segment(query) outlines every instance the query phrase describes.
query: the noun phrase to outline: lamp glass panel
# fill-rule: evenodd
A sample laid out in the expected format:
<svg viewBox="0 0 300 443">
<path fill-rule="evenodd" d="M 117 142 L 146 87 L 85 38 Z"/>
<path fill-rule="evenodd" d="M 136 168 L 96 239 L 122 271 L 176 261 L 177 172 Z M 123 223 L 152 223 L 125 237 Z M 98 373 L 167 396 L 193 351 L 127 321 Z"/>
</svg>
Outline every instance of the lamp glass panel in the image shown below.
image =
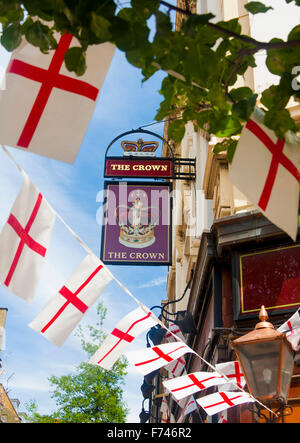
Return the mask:
<svg viewBox="0 0 300 443">
<path fill-rule="evenodd" d="M 294 359 L 294 355 L 293 351 L 289 348 L 289 346 L 284 343 L 281 345 L 283 346 L 282 353 L 282 364 L 281 385 L 281 390 L 280 394 L 286 401 L 288 393 L 290 385 L 292 373 L 293 373 Z"/>
<path fill-rule="evenodd" d="M 259 342 L 250 343 L 238 346 L 238 351 L 245 373 L 246 378 L 248 382 L 248 386 L 252 393 L 252 395 L 258 398 L 273 396 L 277 394 L 279 368 L 280 354 L 280 340 L 273 340 L 275 341 Z"/>
</svg>

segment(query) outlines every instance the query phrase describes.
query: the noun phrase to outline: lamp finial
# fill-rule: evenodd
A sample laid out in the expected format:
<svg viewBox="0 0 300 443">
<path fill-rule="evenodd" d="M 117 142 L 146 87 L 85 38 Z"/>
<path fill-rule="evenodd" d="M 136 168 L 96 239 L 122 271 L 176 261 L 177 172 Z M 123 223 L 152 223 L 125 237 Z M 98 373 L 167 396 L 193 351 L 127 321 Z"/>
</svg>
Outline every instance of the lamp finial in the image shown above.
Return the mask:
<svg viewBox="0 0 300 443">
<path fill-rule="evenodd" d="M 262 305 L 261 308 L 259 315 L 259 318 L 261 322 L 263 322 L 267 320 L 268 318 L 268 314 L 266 310 L 264 305 Z"/>
</svg>

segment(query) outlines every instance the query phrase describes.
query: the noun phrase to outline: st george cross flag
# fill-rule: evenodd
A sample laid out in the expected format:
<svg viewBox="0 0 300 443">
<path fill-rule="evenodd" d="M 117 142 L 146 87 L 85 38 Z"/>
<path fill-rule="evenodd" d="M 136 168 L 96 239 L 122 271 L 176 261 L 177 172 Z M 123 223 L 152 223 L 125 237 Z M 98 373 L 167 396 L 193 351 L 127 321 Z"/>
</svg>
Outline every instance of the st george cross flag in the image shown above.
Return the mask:
<svg viewBox="0 0 300 443">
<path fill-rule="evenodd" d="M 160 410 L 161 416 L 161 422 L 164 423 L 169 423 L 169 409 L 168 402 L 166 397 L 163 397 Z"/>
<path fill-rule="evenodd" d="M 109 43 L 90 46 L 86 52 L 87 68 L 85 74 L 79 77 L 73 72 L 67 70 L 64 63 L 64 55 L 68 49 L 79 45 L 77 40 L 69 33 L 58 37 L 58 48 L 45 54 L 24 40 L 21 44 L 13 53 L 6 72 L 6 89 L 0 92 L 0 143 L 73 164 L 93 113 L 98 95 L 114 54 L 115 46 Z"/>
<path fill-rule="evenodd" d="M 179 327 L 173 323 L 170 323 L 168 328 L 168 332 L 166 333 L 165 338 L 167 341 L 168 342 L 173 342 L 177 340 L 175 339 L 178 339 L 184 342 L 185 342 L 185 339 Z M 174 336 L 175 334 L 175 338 Z"/>
<path fill-rule="evenodd" d="M 228 423 L 227 415 L 227 411 L 224 411 L 221 415 L 218 421 L 218 423 Z"/>
<path fill-rule="evenodd" d="M 168 343 L 152 347 L 129 352 L 125 353 L 130 363 L 132 363 L 138 371 L 145 375 L 159 368 L 164 366 L 172 361 L 177 359 L 187 352 L 194 353 L 192 349 L 182 342 L 176 342 L 172 343 Z"/>
<path fill-rule="evenodd" d="M 185 416 L 195 411 L 198 407 L 196 402 L 193 396 L 189 397 L 187 402 L 183 410 L 182 411 L 178 420 L 177 423 L 179 423 L 183 422 Z"/>
<path fill-rule="evenodd" d="M 254 113 L 245 125 L 238 143 L 229 172 L 229 179 L 253 204 L 257 206 L 270 221 L 288 234 L 294 240 L 296 239 L 298 226 L 299 184 L 300 178 L 300 145 L 289 143 L 284 139 L 278 139 L 274 132 L 261 123 Z"/>
<path fill-rule="evenodd" d="M 8 219 L 3 228 L 0 234 L 0 282 L 11 292 L 29 302 L 33 299 L 40 277 L 47 250 L 50 240 L 51 234 L 55 219 L 55 213 L 43 196 L 25 174 L 23 184 L 9 215 Z"/>
<path fill-rule="evenodd" d="M 286 322 L 281 325 L 278 329 L 279 332 L 285 333 L 287 339 L 291 344 L 294 350 L 297 351 L 300 349 L 300 307 Z"/>
<path fill-rule="evenodd" d="M 171 379 L 172 378 L 181 376 L 184 370 L 186 363 L 184 356 L 182 356 L 176 360 L 173 361 L 165 366 L 166 371 L 167 369 L 168 375 Z"/>
<path fill-rule="evenodd" d="M 75 270 L 64 286 L 63 285 L 56 295 L 52 298 L 38 315 L 29 325 L 33 329 L 40 333 L 57 346 L 61 346 L 81 320 L 86 312 L 97 299 L 110 281 L 112 277 L 109 271 L 101 261 L 94 256 L 88 255 Z"/>
<path fill-rule="evenodd" d="M 136 337 L 146 330 L 154 326 L 158 323 L 158 319 L 144 306 L 139 306 L 138 308 L 128 314 L 121 320 L 107 337 L 88 363 L 97 365 L 108 370 L 111 369 L 114 364 L 127 348 L 129 344 L 133 342 Z"/>
<path fill-rule="evenodd" d="M 218 413 L 231 407 L 245 403 L 252 402 L 256 402 L 248 393 L 244 392 L 233 392 L 227 391 L 225 392 L 220 392 L 214 393 L 196 400 L 197 402 L 204 410 L 210 416 Z"/>
<path fill-rule="evenodd" d="M 166 365 L 165 368 L 168 372 L 168 375 L 170 378 L 175 377 L 182 375 L 186 362 L 184 357 L 182 355 L 180 358 Z M 185 339 L 179 327 L 173 323 L 169 323 L 168 331 L 165 336 L 166 340 L 170 343 L 175 341 L 178 339 L 184 342 L 185 342 Z"/>
<path fill-rule="evenodd" d="M 224 377 L 219 375 L 217 372 L 196 372 L 193 373 L 165 381 L 163 381 L 164 387 L 178 400 L 187 396 L 195 393 L 202 390 L 215 385 L 224 384 Z"/>
<path fill-rule="evenodd" d="M 236 386 L 240 388 L 242 388 L 245 386 L 246 382 L 245 378 L 238 361 L 228 361 L 230 362 L 220 363 L 215 365 L 215 367 L 218 373 L 223 374 Z M 230 389 L 227 390 L 232 390 L 233 387 L 230 382 Z M 223 381 L 226 383 L 226 380 Z"/>
</svg>

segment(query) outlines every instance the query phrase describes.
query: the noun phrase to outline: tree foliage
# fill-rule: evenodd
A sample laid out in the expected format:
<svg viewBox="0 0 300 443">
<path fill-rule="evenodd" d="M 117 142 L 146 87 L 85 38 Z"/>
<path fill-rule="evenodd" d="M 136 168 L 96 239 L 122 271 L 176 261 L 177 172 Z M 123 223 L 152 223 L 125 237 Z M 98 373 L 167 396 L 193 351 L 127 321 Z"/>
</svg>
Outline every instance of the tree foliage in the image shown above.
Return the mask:
<svg viewBox="0 0 300 443">
<path fill-rule="evenodd" d="M 55 401 L 58 408 L 55 412 L 49 415 L 42 415 L 38 413 L 38 408 L 35 401 L 30 401 L 26 406 L 28 413 L 27 421 L 38 423 L 122 423 L 126 421 L 127 409 L 123 400 L 123 392 L 122 387 L 126 373 L 126 368 L 127 364 L 123 356 L 114 365 L 111 371 L 107 371 L 97 366 L 86 363 L 81 363 L 74 373 L 58 377 L 53 375 L 49 379 L 52 389 L 51 396 Z M 86 332 L 79 326 L 78 333 L 81 339 L 82 348 L 90 358 L 95 353 L 100 343 L 106 338 L 102 328 L 106 310 L 100 302 L 97 309 L 99 321 L 95 326 L 88 326 L 89 340 L 85 338 Z"/>
<path fill-rule="evenodd" d="M 262 92 L 260 107 L 265 111 L 265 124 L 282 138 L 288 130 L 297 131 L 298 129 L 287 108 L 290 98 L 300 99 L 300 88 L 295 88 L 295 75 L 292 70 L 299 65 L 300 25 L 290 30 L 287 40 L 275 38 L 268 42 L 261 42 L 243 34 L 238 18 L 214 23 L 212 14 L 197 15 L 188 10 L 180 10 L 184 19 L 181 29 L 174 29 L 169 12 L 178 8 L 160 0 L 132 0 L 124 3 L 117 0 L 26 0 L 0 0 L 0 21 L 3 27 L 1 43 L 10 52 L 19 45 L 23 36 L 33 45 L 46 52 L 57 46 L 57 34 L 68 32 L 76 36 L 81 45 L 67 51 L 65 61 L 68 69 L 81 76 L 86 70 L 85 53 L 88 46 L 110 41 L 126 54 L 127 61 L 141 70 L 144 81 L 161 69 L 171 74 L 164 78 L 160 91 L 163 98 L 155 118 L 160 121 L 169 116 L 179 117 L 169 126 L 169 136 L 177 143 L 183 138 L 186 121 L 193 121 L 196 129 L 201 128 L 222 139 L 216 150 L 227 149 L 230 157 L 242 128 L 258 103 L 258 95 L 248 87 L 235 87 L 238 77 L 244 75 L 248 68 L 254 68 L 256 64 L 254 55 L 263 49 L 267 53 L 266 68 L 278 77 L 278 84 L 270 86 Z M 245 7 L 251 14 L 265 14 L 273 7 L 257 1 L 249 1 Z M 300 0 L 281 0 L 299 6 Z M 154 35 L 150 30 L 154 19 Z"/>
</svg>

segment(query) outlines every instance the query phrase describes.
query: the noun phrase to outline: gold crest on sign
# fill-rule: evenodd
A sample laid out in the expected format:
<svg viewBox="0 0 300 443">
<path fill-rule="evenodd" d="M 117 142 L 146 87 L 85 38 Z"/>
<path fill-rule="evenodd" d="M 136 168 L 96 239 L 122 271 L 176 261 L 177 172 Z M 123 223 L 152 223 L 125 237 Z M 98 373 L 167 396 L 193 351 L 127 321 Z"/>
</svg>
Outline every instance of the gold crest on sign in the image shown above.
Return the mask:
<svg viewBox="0 0 300 443">
<path fill-rule="evenodd" d="M 145 141 L 145 143 L 142 139 L 138 139 L 137 142 L 127 141 L 123 141 L 122 140 L 121 145 L 124 151 L 124 156 L 155 156 L 155 151 L 157 150 L 159 143 L 156 141 Z"/>
</svg>

